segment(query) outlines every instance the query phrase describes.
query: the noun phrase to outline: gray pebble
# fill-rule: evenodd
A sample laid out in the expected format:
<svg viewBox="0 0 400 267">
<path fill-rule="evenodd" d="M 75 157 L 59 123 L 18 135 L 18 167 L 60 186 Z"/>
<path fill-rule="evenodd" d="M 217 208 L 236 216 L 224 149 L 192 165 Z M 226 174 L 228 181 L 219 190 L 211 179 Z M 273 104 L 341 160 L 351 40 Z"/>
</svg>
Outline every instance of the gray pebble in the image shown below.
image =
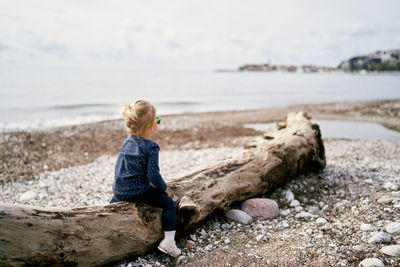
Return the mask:
<svg viewBox="0 0 400 267">
<path fill-rule="evenodd" d="M 313 218 L 314 216 L 314 215 L 308 212 L 303 211 L 295 215 L 295 218 L 302 218 L 306 219 Z"/>
<path fill-rule="evenodd" d="M 231 219 L 244 224 L 248 224 L 252 221 L 252 217 L 243 211 L 236 209 L 232 209 L 226 212 L 226 217 L 227 217 Z"/>
<path fill-rule="evenodd" d="M 383 232 L 375 232 L 371 234 L 371 237 L 368 241 L 369 244 L 382 243 L 390 243 L 392 239 L 393 238 L 389 235 Z"/>
</svg>

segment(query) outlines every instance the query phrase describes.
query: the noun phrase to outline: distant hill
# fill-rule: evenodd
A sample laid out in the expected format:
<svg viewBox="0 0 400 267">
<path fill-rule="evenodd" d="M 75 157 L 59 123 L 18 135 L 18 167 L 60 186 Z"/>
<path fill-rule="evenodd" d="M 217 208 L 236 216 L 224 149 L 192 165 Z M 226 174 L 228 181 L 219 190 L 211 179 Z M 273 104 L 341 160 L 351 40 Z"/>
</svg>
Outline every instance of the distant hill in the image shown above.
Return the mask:
<svg viewBox="0 0 400 267">
<path fill-rule="evenodd" d="M 273 65 L 269 63 L 263 64 L 247 64 L 238 68 L 238 71 L 264 71 L 268 72 L 270 71 L 293 72 L 338 72 L 361 71 L 363 72 L 368 71 L 400 71 L 400 49 L 395 49 L 393 50 L 378 50 L 377 52 L 366 55 L 356 56 L 341 62 L 337 68 L 333 67 L 310 65 L 297 66 L 291 65 Z"/>
<path fill-rule="evenodd" d="M 337 68 L 346 71 L 355 71 L 359 70 L 376 71 L 400 71 L 400 48 L 395 50 L 377 51 L 377 52 L 366 55 L 359 56 L 353 57 L 348 60 L 342 62 Z"/>
</svg>

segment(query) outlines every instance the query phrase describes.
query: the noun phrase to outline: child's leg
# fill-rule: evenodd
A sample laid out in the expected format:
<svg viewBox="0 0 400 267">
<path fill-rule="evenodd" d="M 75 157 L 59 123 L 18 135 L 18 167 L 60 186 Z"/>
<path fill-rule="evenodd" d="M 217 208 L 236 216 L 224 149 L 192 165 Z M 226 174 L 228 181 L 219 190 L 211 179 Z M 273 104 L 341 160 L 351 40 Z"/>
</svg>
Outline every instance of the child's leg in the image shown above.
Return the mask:
<svg viewBox="0 0 400 267">
<path fill-rule="evenodd" d="M 138 196 L 134 198 L 135 201 L 139 201 L 150 205 L 162 208 L 163 212 L 162 213 L 162 225 L 164 231 L 176 231 L 176 206 L 173 200 L 164 192 L 154 188 L 150 187 L 145 193 Z"/>
<path fill-rule="evenodd" d="M 163 209 L 162 216 L 162 222 L 164 233 L 164 239 L 160 243 L 158 247 L 159 250 L 172 256 L 175 257 L 179 256 L 181 254 L 181 250 L 177 247 L 175 242 L 176 222 L 176 210 L 174 201 L 164 192 L 152 187 L 137 198 L 137 200 L 148 204 L 154 206 L 160 207 Z"/>
<path fill-rule="evenodd" d="M 151 186 L 145 193 L 132 197 L 113 197 L 112 201 L 114 200 L 121 201 L 140 202 L 148 204 L 154 206 L 162 208 L 162 225 L 164 232 L 164 239 L 159 243 L 158 249 L 165 253 L 175 257 L 179 256 L 181 253 L 180 249 L 176 245 L 175 241 L 176 223 L 176 209 L 174 201 L 164 192 L 157 189 Z"/>
</svg>

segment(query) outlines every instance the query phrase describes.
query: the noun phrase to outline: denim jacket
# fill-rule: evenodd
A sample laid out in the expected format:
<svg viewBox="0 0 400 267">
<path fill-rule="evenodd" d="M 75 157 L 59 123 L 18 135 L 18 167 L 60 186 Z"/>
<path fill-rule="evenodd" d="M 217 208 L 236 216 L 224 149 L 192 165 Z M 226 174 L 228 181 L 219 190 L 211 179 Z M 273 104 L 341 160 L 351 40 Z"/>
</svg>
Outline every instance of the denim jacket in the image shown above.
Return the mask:
<svg viewBox="0 0 400 267">
<path fill-rule="evenodd" d="M 115 166 L 115 175 L 112 188 L 115 195 L 130 195 L 132 196 L 141 194 L 147 191 L 151 185 L 151 184 L 158 189 L 164 191 L 166 190 L 167 186 L 160 173 L 158 160 L 159 156 L 159 147 L 157 144 L 150 140 L 132 135 L 128 135 L 125 139 L 119 153 Z"/>
</svg>

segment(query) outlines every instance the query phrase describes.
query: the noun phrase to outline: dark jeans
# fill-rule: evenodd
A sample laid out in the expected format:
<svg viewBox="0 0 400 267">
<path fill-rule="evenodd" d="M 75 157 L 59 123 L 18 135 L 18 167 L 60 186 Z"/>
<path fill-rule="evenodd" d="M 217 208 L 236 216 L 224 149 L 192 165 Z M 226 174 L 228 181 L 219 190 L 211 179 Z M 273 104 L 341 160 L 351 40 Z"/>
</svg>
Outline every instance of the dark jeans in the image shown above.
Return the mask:
<svg viewBox="0 0 400 267">
<path fill-rule="evenodd" d="M 172 231 L 176 230 L 176 209 L 174 201 L 164 192 L 157 189 L 151 186 L 145 193 L 139 195 L 133 196 L 114 195 L 112 199 L 110 200 L 110 204 L 116 202 L 122 201 L 135 202 L 140 202 L 145 203 L 149 205 L 158 207 L 162 208 L 162 225 L 164 231 Z"/>
</svg>

